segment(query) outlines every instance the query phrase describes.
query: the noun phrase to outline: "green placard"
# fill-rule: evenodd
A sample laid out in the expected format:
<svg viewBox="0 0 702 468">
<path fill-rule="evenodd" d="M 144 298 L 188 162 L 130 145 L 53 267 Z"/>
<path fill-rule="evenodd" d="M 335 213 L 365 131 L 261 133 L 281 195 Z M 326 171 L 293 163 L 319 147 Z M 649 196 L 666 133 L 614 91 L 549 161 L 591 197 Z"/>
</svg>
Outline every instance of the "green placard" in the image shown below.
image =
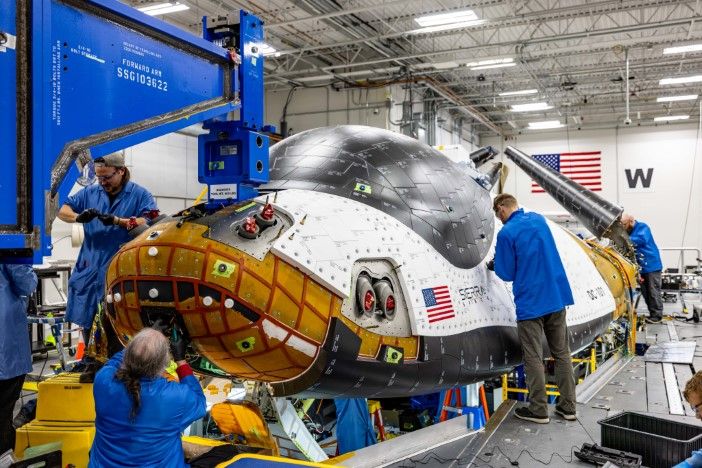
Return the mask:
<svg viewBox="0 0 702 468">
<path fill-rule="evenodd" d="M 235 343 L 238 349 L 242 352 L 248 352 L 253 350 L 254 349 L 255 341 L 255 337 L 249 337 Z"/>
<path fill-rule="evenodd" d="M 234 273 L 236 269 L 236 265 L 231 263 L 225 262 L 221 260 L 217 260 L 214 265 L 212 273 L 213 275 L 228 278 Z"/>
<path fill-rule="evenodd" d="M 399 349 L 388 346 L 385 353 L 385 362 L 392 364 L 399 364 L 403 357 L 403 353 Z"/>
<path fill-rule="evenodd" d="M 356 183 L 354 190 L 355 191 L 367 194 L 371 194 L 372 192 L 371 186 L 367 184 L 360 183 Z"/>
</svg>

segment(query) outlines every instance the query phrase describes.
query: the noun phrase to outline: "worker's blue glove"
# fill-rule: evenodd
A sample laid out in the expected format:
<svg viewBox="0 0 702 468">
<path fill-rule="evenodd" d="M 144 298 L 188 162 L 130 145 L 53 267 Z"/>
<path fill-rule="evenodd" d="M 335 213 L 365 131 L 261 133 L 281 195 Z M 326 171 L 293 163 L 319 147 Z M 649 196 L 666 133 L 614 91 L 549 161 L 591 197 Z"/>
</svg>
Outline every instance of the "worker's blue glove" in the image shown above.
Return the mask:
<svg viewBox="0 0 702 468">
<path fill-rule="evenodd" d="M 107 213 L 109 214 L 101 214 L 98 216 L 99 220 L 104 224 L 102 225 L 109 226 L 116 225 L 117 223 L 115 222 L 119 219 L 114 215 L 112 214 Z"/>
<path fill-rule="evenodd" d="M 76 217 L 75 221 L 79 223 L 85 223 L 89 222 L 100 216 L 100 212 L 94 208 L 90 208 L 83 211 Z"/>
<path fill-rule="evenodd" d="M 175 329 L 174 329 L 170 338 L 170 347 L 173 358 L 176 362 L 180 361 L 185 360 L 186 348 L 186 343 L 182 335 Z"/>
</svg>

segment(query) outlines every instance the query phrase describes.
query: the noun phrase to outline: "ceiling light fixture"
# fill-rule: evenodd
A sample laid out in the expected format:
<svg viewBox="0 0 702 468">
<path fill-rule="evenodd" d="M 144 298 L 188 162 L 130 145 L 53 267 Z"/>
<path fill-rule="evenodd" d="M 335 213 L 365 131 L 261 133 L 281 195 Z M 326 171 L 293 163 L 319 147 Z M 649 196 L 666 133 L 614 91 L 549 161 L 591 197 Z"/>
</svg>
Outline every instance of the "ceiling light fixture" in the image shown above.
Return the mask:
<svg viewBox="0 0 702 468">
<path fill-rule="evenodd" d="M 511 106 L 511 112 L 522 112 L 537 111 L 550 109 L 554 107 L 545 102 L 540 102 L 538 103 L 533 103 L 514 105 Z"/>
<path fill-rule="evenodd" d="M 691 52 L 695 52 L 702 51 L 702 44 L 691 44 L 693 45 L 678 46 L 674 47 L 664 48 L 663 54 L 675 54 Z"/>
<path fill-rule="evenodd" d="M 516 63 L 511 62 L 513 63 L 506 63 L 490 65 L 479 66 L 471 67 L 471 70 L 480 70 L 498 68 L 511 67 L 516 65 Z"/>
<path fill-rule="evenodd" d="M 526 89 L 524 90 L 514 91 L 499 93 L 499 96 L 508 96 L 527 95 L 539 93 L 537 89 Z"/>
<path fill-rule="evenodd" d="M 155 9 L 165 8 L 173 5 L 169 2 L 163 2 L 161 3 L 153 4 L 137 8 L 138 10 L 143 12 Z"/>
<path fill-rule="evenodd" d="M 179 2 L 167 2 L 163 3 L 160 3 L 138 8 L 138 10 L 148 15 L 153 16 L 166 14 L 181 11 L 188 10 L 190 7 L 186 5 Z"/>
<path fill-rule="evenodd" d="M 689 83 L 702 82 L 702 75 L 692 75 L 694 76 L 680 77 L 673 78 L 673 77 L 661 79 L 659 82 L 659 85 L 682 84 Z"/>
<path fill-rule="evenodd" d="M 558 120 L 549 120 L 551 121 L 546 121 L 528 122 L 528 129 L 546 129 L 559 128 L 565 126 Z"/>
<path fill-rule="evenodd" d="M 264 57 L 273 55 L 278 58 L 281 54 L 275 48 L 268 44 L 264 43 L 262 43 L 260 47 L 260 52 Z"/>
<path fill-rule="evenodd" d="M 454 29 L 465 28 L 478 25 L 486 22 L 479 19 L 473 10 L 462 10 L 452 12 L 418 17 L 413 20 L 422 28 L 414 30 L 408 32 L 411 34 L 418 34 L 435 32 Z"/>
<path fill-rule="evenodd" d="M 655 117 L 654 120 L 656 122 L 671 121 L 681 120 L 685 120 L 689 119 L 689 115 L 669 115 L 671 116 L 667 116 Z"/>
<path fill-rule="evenodd" d="M 463 28 L 467 28 L 485 23 L 485 20 L 474 20 L 470 21 L 454 23 L 426 27 L 413 30 L 406 32 L 409 34 L 423 34 L 442 31 Z"/>
<path fill-rule="evenodd" d="M 455 11 L 447 13 L 429 15 L 415 18 L 415 22 L 422 27 L 427 27 L 452 24 L 479 20 L 476 14 L 473 10 L 469 10 Z"/>
<path fill-rule="evenodd" d="M 512 63 L 515 60 L 511 57 L 506 57 L 508 58 L 489 59 L 473 62 L 466 63 L 466 66 L 469 67 L 483 66 Z"/>
<path fill-rule="evenodd" d="M 695 95 L 685 95 L 671 96 L 659 97 L 657 98 L 657 102 L 671 102 L 680 101 L 695 100 L 699 97 L 696 93 Z"/>
<path fill-rule="evenodd" d="M 466 66 L 471 68 L 471 70 L 482 70 L 486 69 L 508 67 L 515 66 L 514 59 L 510 57 L 506 58 L 488 59 L 475 62 L 471 62 L 466 64 Z"/>
</svg>

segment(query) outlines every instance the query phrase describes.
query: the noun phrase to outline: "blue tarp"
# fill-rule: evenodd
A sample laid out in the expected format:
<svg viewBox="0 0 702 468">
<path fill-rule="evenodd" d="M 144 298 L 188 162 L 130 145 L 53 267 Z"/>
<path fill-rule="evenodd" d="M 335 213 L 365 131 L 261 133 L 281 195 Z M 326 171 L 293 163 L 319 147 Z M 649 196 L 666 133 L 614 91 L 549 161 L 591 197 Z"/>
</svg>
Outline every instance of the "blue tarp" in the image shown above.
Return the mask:
<svg viewBox="0 0 702 468">
<path fill-rule="evenodd" d="M 339 399 L 335 398 L 334 401 L 336 406 L 337 420 L 336 432 L 339 455 L 360 449 L 375 444 L 377 441 L 368 409 L 366 398 L 361 398 Z"/>
</svg>

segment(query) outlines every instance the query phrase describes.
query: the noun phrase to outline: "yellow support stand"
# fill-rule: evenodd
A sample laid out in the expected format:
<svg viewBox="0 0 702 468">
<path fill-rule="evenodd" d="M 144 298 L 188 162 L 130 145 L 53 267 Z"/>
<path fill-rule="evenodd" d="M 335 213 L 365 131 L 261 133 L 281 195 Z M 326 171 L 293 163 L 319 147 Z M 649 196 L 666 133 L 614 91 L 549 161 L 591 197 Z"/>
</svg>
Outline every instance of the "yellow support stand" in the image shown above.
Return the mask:
<svg viewBox="0 0 702 468">
<path fill-rule="evenodd" d="M 508 375 L 504 373 L 501 377 L 502 385 L 502 397 L 503 401 L 508 399 L 508 393 L 516 393 L 527 394 L 529 393 L 528 389 L 524 389 L 516 387 L 509 387 L 508 382 Z M 596 356 L 596 351 L 594 347 L 592 347 L 588 358 L 572 358 L 572 362 L 578 364 L 583 363 L 587 365 L 590 373 L 594 373 L 597 367 Z M 552 384 L 546 384 L 547 392 L 545 393 L 549 396 L 559 396 L 560 394 L 557 389 L 557 386 Z M 552 361 L 552 358 L 548 359 Z"/>
<path fill-rule="evenodd" d="M 94 422 L 95 414 L 92 384 L 79 382 L 80 373 L 63 373 L 38 383 L 37 412 L 36 419 L 18 429 L 16 435 L 15 452 L 20 458 L 28 447 L 54 442 L 62 442 L 62 465 L 87 466 L 89 453 L 95 433 Z"/>
<path fill-rule="evenodd" d="M 23 384 L 22 389 L 23 391 L 36 392 L 38 391 L 38 382 L 30 381 L 25 381 Z"/>
</svg>

